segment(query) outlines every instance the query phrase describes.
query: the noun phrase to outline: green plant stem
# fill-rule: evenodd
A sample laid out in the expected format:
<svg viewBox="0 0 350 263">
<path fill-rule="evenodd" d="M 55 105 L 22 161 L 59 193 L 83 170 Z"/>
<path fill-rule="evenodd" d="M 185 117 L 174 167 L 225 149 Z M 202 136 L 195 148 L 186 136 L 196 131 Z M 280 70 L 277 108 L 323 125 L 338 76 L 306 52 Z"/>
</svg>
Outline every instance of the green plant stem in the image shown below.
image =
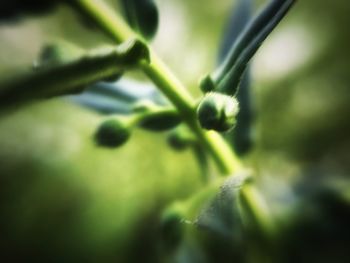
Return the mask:
<svg viewBox="0 0 350 263">
<path fill-rule="evenodd" d="M 198 138 L 211 155 L 216 162 L 223 175 L 228 175 L 236 173 L 245 169 L 240 160 L 233 152 L 229 146 L 217 132 L 211 131 L 205 131 L 200 127 L 195 114 L 195 101 L 184 87 L 182 83 L 177 79 L 150 47 L 150 64 L 142 63 L 141 67 L 144 72 L 173 104 L 177 109 L 185 122 Z M 103 30 L 117 42 L 121 42 L 133 37 L 137 36 L 122 19 L 109 8 L 103 1 L 97 0 L 76 0 L 73 6 L 95 21 Z M 250 208 L 250 214 L 262 228 L 272 224 L 266 222 L 270 220 L 268 213 L 265 212 L 265 208 L 262 204 L 262 198 L 258 193 L 254 187 L 250 185 L 251 186 L 242 188 L 242 197 Z"/>
<path fill-rule="evenodd" d="M 242 169 L 242 164 L 220 135 L 215 132 L 208 132 L 201 129 L 197 121 L 195 113 L 195 101 L 181 83 L 150 48 L 150 64 L 142 62 L 141 66 L 146 75 L 150 78 L 163 93 L 174 105 L 182 116 L 185 122 L 198 137 L 199 139 L 209 151 L 216 162 L 221 172 L 226 175 L 234 173 Z M 73 6 L 91 18 L 110 36 L 118 43 L 137 36 L 123 20 L 123 19 L 113 12 L 113 9 L 109 8 L 103 1 L 97 0 L 76 0 Z"/>
<path fill-rule="evenodd" d="M 195 102 L 179 80 L 177 80 L 170 71 L 155 54 L 155 53 L 151 51 L 151 64 L 142 63 L 142 68 L 147 76 L 149 77 L 174 105 L 182 116 L 185 122 L 209 151 L 216 162 L 222 173 L 228 175 L 239 171 L 242 167 L 241 163 L 229 147 L 218 133 L 211 131 L 204 131 L 199 125 L 195 112 Z"/>
<path fill-rule="evenodd" d="M 275 228 L 270 216 L 268 208 L 266 202 L 261 198 L 260 194 L 254 186 L 253 184 L 248 182 L 243 187 L 240 193 L 241 198 L 243 205 L 245 208 L 245 214 L 251 224 L 257 228 L 259 232 L 263 234 L 265 238 L 269 241 L 274 237 L 275 232 Z"/>
</svg>

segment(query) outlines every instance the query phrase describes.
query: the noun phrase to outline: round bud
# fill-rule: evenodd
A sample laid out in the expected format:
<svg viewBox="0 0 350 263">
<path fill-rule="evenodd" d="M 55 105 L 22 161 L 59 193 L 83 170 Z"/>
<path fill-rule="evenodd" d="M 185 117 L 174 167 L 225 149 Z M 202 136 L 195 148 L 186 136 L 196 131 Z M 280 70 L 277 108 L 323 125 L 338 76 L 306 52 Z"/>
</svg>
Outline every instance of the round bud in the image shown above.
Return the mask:
<svg viewBox="0 0 350 263">
<path fill-rule="evenodd" d="M 215 130 L 221 132 L 227 131 L 234 127 L 236 120 L 236 116 L 239 110 L 238 103 L 236 99 L 227 95 L 222 94 L 214 92 L 211 92 L 206 94 L 198 106 L 197 111 L 197 115 L 201 126 L 205 129 L 211 130 Z"/>
<path fill-rule="evenodd" d="M 181 212 L 176 209 L 176 207 L 170 207 L 172 208 L 166 210 L 161 219 L 161 229 L 162 233 L 163 241 L 167 249 L 173 249 L 177 247 L 181 241 L 183 236 L 184 229 L 183 222 L 183 217 Z"/>
<path fill-rule="evenodd" d="M 175 150 L 180 151 L 184 150 L 189 147 L 192 146 L 197 143 L 196 139 L 190 131 L 183 125 L 182 125 L 173 130 L 168 134 L 167 139 L 168 144 Z"/>
<path fill-rule="evenodd" d="M 210 76 L 211 75 L 208 75 L 206 76 L 202 79 L 201 80 L 199 85 L 201 90 L 203 93 L 207 93 L 212 91 L 216 88 L 216 84 L 215 86 L 214 82 Z"/>
<path fill-rule="evenodd" d="M 181 151 L 186 149 L 189 145 L 188 141 L 180 136 L 179 134 L 175 133 L 170 133 L 167 138 L 167 141 L 170 146 L 174 149 L 178 151 Z"/>
<path fill-rule="evenodd" d="M 115 148 L 120 146 L 124 144 L 129 138 L 131 134 L 130 131 L 129 127 L 126 122 L 121 120 L 122 119 L 111 119 L 103 122 L 99 127 L 96 133 L 95 134 L 95 140 L 97 144 L 97 145 L 110 148 Z"/>
</svg>

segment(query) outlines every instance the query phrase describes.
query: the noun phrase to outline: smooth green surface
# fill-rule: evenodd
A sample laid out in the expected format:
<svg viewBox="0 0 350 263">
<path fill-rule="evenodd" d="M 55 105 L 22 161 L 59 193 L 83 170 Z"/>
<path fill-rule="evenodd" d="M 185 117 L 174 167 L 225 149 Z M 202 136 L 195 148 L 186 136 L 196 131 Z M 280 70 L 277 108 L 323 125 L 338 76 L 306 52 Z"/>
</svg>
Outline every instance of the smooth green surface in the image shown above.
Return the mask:
<svg viewBox="0 0 350 263">
<path fill-rule="evenodd" d="M 171 200 L 188 196 L 201 185 L 201 179 L 194 158 L 189 151 L 178 153 L 170 149 L 166 144 L 165 136 L 159 132 L 155 134 L 138 130 L 132 135 L 132 139 L 124 146 L 115 150 L 111 150 L 97 147 L 92 137 L 101 119 L 98 115 L 92 114 L 60 100 L 54 100 L 27 107 L 23 110 L 10 113 L 0 121 L 0 148 L 1 163 L 0 167 L 1 181 L 1 230 L 15 235 L 20 250 L 33 242 L 31 236 L 34 232 L 38 240 L 32 245 L 34 251 L 43 247 L 50 249 L 61 247 L 64 251 L 77 250 L 73 255 L 82 256 L 81 250 L 87 257 L 100 253 L 104 256 L 120 252 L 128 246 L 128 240 L 132 239 L 138 226 L 143 228 L 144 221 L 156 227 L 160 209 Z M 53 257 L 59 250 L 51 252 Z M 8 244 L 11 248 L 12 243 L 8 239 Z"/>
</svg>

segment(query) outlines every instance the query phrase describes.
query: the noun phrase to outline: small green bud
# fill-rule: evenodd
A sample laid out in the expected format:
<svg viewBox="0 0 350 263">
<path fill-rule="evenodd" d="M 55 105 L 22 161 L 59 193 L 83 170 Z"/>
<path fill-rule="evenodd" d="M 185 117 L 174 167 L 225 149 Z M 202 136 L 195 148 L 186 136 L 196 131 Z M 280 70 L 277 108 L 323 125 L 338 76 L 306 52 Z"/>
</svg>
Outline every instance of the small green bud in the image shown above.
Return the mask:
<svg viewBox="0 0 350 263">
<path fill-rule="evenodd" d="M 177 204 L 176 204 L 164 211 L 164 213 L 161 219 L 161 227 L 162 235 L 164 243 L 165 244 L 167 249 L 173 249 L 177 247 L 180 243 L 183 237 L 184 231 L 184 223 L 183 214 L 180 208 Z"/>
<path fill-rule="evenodd" d="M 115 148 L 120 146 L 127 142 L 131 134 L 129 125 L 128 124 L 125 120 L 121 119 L 110 119 L 105 121 L 99 126 L 99 127 L 96 133 L 95 134 L 95 140 L 97 144 L 97 145 L 110 148 Z"/>
<path fill-rule="evenodd" d="M 208 75 L 206 76 L 202 79 L 201 80 L 199 85 L 201 90 L 203 93 L 207 93 L 215 90 L 216 88 L 216 86 L 213 80 L 210 76 L 211 75 Z"/>
<path fill-rule="evenodd" d="M 167 138 L 167 141 L 170 146 L 174 149 L 178 151 L 180 151 L 184 150 L 190 145 L 187 140 L 183 138 L 177 133 L 170 133 Z"/>
<path fill-rule="evenodd" d="M 236 99 L 227 95 L 222 94 L 214 92 L 211 92 L 206 94 L 198 106 L 197 111 L 197 115 L 201 126 L 205 129 L 211 130 L 215 130 L 220 132 L 224 132 L 229 130 L 233 128 L 236 123 L 236 116 L 239 110 L 238 103 Z"/>
<path fill-rule="evenodd" d="M 180 151 L 184 150 L 190 146 L 192 146 L 197 143 L 196 139 L 190 131 L 184 126 L 182 125 L 177 128 L 173 130 L 168 134 L 167 141 L 170 146 L 175 150 Z"/>
</svg>

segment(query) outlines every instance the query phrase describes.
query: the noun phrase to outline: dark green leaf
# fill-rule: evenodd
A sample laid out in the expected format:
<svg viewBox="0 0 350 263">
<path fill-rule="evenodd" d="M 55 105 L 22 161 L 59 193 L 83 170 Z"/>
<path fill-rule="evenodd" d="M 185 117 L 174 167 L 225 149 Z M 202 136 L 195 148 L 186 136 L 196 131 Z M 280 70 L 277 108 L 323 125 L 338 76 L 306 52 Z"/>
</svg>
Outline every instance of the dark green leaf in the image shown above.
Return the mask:
<svg viewBox="0 0 350 263">
<path fill-rule="evenodd" d="M 153 38 L 157 30 L 158 26 L 158 22 L 159 18 L 158 11 L 156 4 L 151 0 L 120 0 L 123 7 L 126 18 L 131 27 L 142 35 L 144 38 L 149 39 Z"/>
<path fill-rule="evenodd" d="M 87 85 L 116 74 L 126 69 L 135 67 L 139 64 L 141 60 L 149 61 L 149 56 L 147 47 L 137 40 L 132 40 L 115 47 L 107 47 L 94 50 L 89 52 L 70 61 L 64 61 L 54 66 L 50 66 L 42 68 L 31 74 L 24 75 L 0 84 L 0 103 L 3 108 L 12 106 L 35 99 L 44 98 L 66 94 L 70 94 L 82 91 Z"/>
<path fill-rule="evenodd" d="M 20 17 L 21 16 L 26 14 L 39 15 L 53 10 L 56 4 L 60 2 L 59 0 L 1 0 L 0 15 L 0 20 L 1 22 L 9 20 L 11 21 Z"/>
</svg>

